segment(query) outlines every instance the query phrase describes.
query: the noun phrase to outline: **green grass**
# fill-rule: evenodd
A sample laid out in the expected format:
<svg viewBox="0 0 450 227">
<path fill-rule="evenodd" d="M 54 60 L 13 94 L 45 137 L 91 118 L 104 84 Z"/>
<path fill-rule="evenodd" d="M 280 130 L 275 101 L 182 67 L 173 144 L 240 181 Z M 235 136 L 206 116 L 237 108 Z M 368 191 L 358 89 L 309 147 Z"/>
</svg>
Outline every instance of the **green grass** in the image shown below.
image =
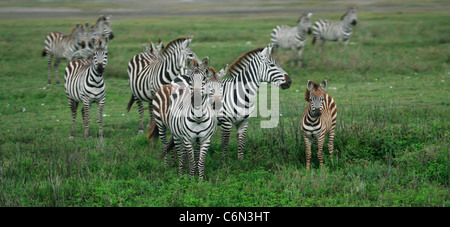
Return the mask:
<svg viewBox="0 0 450 227">
<path fill-rule="evenodd" d="M 236 131 L 232 132 L 229 152 L 225 161 L 221 159 L 220 130 L 215 134 L 207 157 L 204 181 L 178 176 L 176 168 L 163 167 L 161 157 L 161 142 L 152 145 L 142 136 L 138 136 L 138 115 L 136 105 L 128 114 L 125 109 L 131 93 L 128 84 L 126 71 L 128 62 L 148 39 L 168 41 L 181 36 L 194 35 L 192 47 L 199 57 L 209 56 L 214 67 L 218 69 L 232 62 L 243 52 L 268 45 L 271 29 L 279 24 L 293 25 L 297 18 L 256 18 L 216 17 L 130 19 L 111 22 L 116 39 L 110 41 L 108 65 L 106 71 L 107 100 L 104 110 L 104 141 L 97 140 L 98 125 L 92 120 L 90 126 L 92 138 L 84 141 L 81 114 L 78 114 L 75 140 L 69 140 L 71 118 L 63 85 L 47 85 L 47 70 L 46 59 L 40 56 L 46 34 L 55 30 L 69 32 L 72 25 L 78 22 L 94 22 L 95 18 L 86 21 L 37 19 L 29 20 L 0 20 L 0 147 L 0 206 L 438 206 L 449 206 L 449 164 L 448 141 L 450 130 L 449 90 L 450 72 L 450 17 L 448 13 L 381 13 L 361 12 L 348 50 L 339 49 L 336 43 L 326 43 L 321 54 L 309 42 L 305 54 L 305 69 L 293 67 L 288 60 L 291 53 L 280 52 L 275 56 L 294 81 L 291 88 L 280 92 L 280 123 L 274 129 L 260 129 L 261 118 L 252 118 L 246 142 L 245 160 L 237 161 Z M 328 92 L 335 98 L 338 108 L 338 123 L 335 140 L 335 154 L 331 157 L 325 154 L 325 167 L 320 169 L 314 146 L 311 171 L 305 171 L 305 150 L 301 135 L 300 120 L 306 104 L 303 97 L 307 79 L 319 82 L 326 78 L 329 85 Z M 313 19 L 325 18 L 338 19 L 341 14 L 317 13 Z M 65 63 L 61 64 L 59 72 L 62 80 Z M 96 113 L 92 110 L 90 118 L 95 119 Z"/>
</svg>

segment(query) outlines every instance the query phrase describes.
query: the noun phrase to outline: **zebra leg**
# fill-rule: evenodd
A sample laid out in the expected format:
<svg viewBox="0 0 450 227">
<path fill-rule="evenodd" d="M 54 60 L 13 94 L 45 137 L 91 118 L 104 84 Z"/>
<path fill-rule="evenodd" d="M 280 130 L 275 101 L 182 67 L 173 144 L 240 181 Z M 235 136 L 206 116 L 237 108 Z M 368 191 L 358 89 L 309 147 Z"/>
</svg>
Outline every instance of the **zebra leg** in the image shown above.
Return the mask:
<svg viewBox="0 0 450 227">
<path fill-rule="evenodd" d="M 222 156 L 224 160 L 225 156 L 228 151 L 229 141 L 230 133 L 233 125 L 231 124 L 233 123 L 222 123 L 221 128 L 222 133 L 222 137 L 221 141 L 223 150 L 222 151 Z"/>
<path fill-rule="evenodd" d="M 141 100 L 138 100 L 136 101 L 138 105 L 138 110 L 140 118 L 139 119 L 139 128 L 138 135 L 140 135 L 144 133 L 143 118 L 144 113 L 144 109 L 143 104 Z"/>
<path fill-rule="evenodd" d="M 303 57 L 304 47 L 300 47 L 298 53 L 298 65 L 299 67 L 303 67 Z"/>
<path fill-rule="evenodd" d="M 344 44 L 345 46 L 344 45 L 345 49 L 348 49 L 348 44 L 350 39 L 346 39 L 348 40 L 345 40 Z"/>
<path fill-rule="evenodd" d="M 163 160 L 164 166 L 167 166 L 167 156 L 169 151 L 168 150 L 168 145 L 166 137 L 166 127 L 162 125 L 158 127 L 159 136 L 162 142 L 163 146 L 163 155 L 164 159 Z M 173 151 L 172 154 L 173 156 Z M 173 160 L 172 161 L 173 163 Z"/>
<path fill-rule="evenodd" d="M 323 151 L 322 153 L 325 136 L 325 133 L 321 133 L 317 139 L 318 153 L 317 153 L 320 164 L 320 168 L 324 167 L 323 166 Z"/>
<path fill-rule="evenodd" d="M 178 172 L 179 176 L 182 176 L 182 172 L 184 159 L 184 155 L 185 151 L 183 147 L 183 143 L 177 139 L 173 138 L 175 139 L 174 144 L 175 142 L 175 147 L 177 151 L 179 164 L 178 168 Z"/>
<path fill-rule="evenodd" d="M 306 169 L 309 170 L 310 168 L 311 151 L 311 144 L 312 140 L 308 138 L 306 134 L 303 134 L 304 141 L 306 149 Z"/>
<path fill-rule="evenodd" d="M 238 148 L 238 159 L 242 160 L 244 158 L 244 154 L 245 142 L 246 135 L 248 124 L 248 119 L 246 119 L 237 126 L 237 130 Z"/>
<path fill-rule="evenodd" d="M 202 181 L 203 180 L 205 165 L 206 155 L 210 145 L 211 138 L 208 138 L 201 142 L 199 158 L 197 159 L 199 160 L 198 163 L 199 177 Z"/>
<path fill-rule="evenodd" d="M 48 69 L 48 84 L 51 84 L 52 68 L 52 63 L 51 63 L 53 55 L 49 53 L 47 53 Z"/>
<path fill-rule="evenodd" d="M 103 114 L 102 114 L 105 101 L 105 99 L 102 99 L 98 104 L 98 111 L 97 122 L 99 125 L 99 138 L 102 139 L 103 139 L 103 133 L 102 124 Z"/>
<path fill-rule="evenodd" d="M 319 45 L 318 43 L 319 48 L 319 52 L 322 52 L 322 49 L 324 45 L 325 42 L 326 41 L 321 38 L 319 38 Z"/>
<path fill-rule="evenodd" d="M 191 142 L 191 141 L 185 139 L 183 142 L 183 144 L 185 151 L 188 156 L 189 164 L 189 173 L 190 177 L 193 177 L 195 173 L 195 159 L 193 145 Z"/>
<path fill-rule="evenodd" d="M 69 139 L 74 139 L 75 129 L 75 121 L 77 114 L 78 102 L 74 101 L 76 100 L 69 99 L 69 106 L 71 110 L 72 121 L 72 125 L 71 132 Z"/>
<path fill-rule="evenodd" d="M 292 46 L 291 49 L 292 53 L 291 57 L 291 61 L 294 67 L 296 65 L 297 61 L 297 56 L 296 52 L 297 48 Z"/>
<path fill-rule="evenodd" d="M 58 70 L 59 64 L 61 60 L 60 58 L 55 57 L 54 67 L 55 73 L 55 78 L 56 84 L 59 84 L 60 82 L 58 76 Z"/>
<path fill-rule="evenodd" d="M 90 136 L 89 129 L 90 115 L 89 117 L 90 107 L 90 103 L 86 102 L 87 103 L 83 103 L 83 118 L 85 131 L 84 134 L 84 138 L 86 139 Z"/>
<path fill-rule="evenodd" d="M 334 146 L 334 140 L 335 130 L 334 132 L 335 128 L 333 126 L 330 130 L 330 131 L 328 135 L 328 149 L 330 156 L 333 154 Z"/>
</svg>

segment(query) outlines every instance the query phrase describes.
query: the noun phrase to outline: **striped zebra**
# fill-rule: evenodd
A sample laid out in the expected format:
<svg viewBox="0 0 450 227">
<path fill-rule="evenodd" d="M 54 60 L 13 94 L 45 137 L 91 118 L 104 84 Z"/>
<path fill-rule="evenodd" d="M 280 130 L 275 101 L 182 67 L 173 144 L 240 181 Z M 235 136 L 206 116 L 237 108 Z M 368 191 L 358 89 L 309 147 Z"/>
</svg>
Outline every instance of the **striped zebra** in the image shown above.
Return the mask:
<svg viewBox="0 0 450 227">
<path fill-rule="evenodd" d="M 138 105 L 138 109 L 140 117 L 138 134 L 143 134 L 143 117 L 144 111 L 143 102 L 149 102 L 150 117 L 149 122 L 149 126 L 152 119 L 151 102 L 154 95 L 161 86 L 165 84 L 169 84 L 176 76 L 183 72 L 187 58 L 194 58 L 198 61 L 198 58 L 189 46 L 191 42 L 192 38 L 179 38 L 169 42 L 160 53 L 159 57 L 147 52 L 140 53 L 134 56 L 128 63 L 128 70 L 129 82 L 132 93 L 130 100 L 127 107 L 127 111 L 129 112 L 134 102 L 136 101 Z"/>
<path fill-rule="evenodd" d="M 270 44 L 265 48 L 259 48 L 245 53 L 238 58 L 235 62 L 230 65 L 229 72 L 232 78 L 226 78 L 222 80 L 222 107 L 219 112 L 218 121 L 221 126 L 222 136 L 222 144 L 223 150 L 222 154 L 224 158 L 228 148 L 230 132 L 233 126 L 237 126 L 238 152 L 238 158 L 243 160 L 244 152 L 244 144 L 249 120 L 249 116 L 253 113 L 257 99 L 257 95 L 261 82 L 268 82 L 285 89 L 289 88 L 292 82 L 288 75 L 271 56 L 272 44 Z"/>
<path fill-rule="evenodd" d="M 72 115 L 72 126 L 70 138 L 74 138 L 75 130 L 75 121 L 77 113 L 77 108 L 79 103 L 83 103 L 82 114 L 85 129 L 84 136 L 85 139 L 89 137 L 89 126 L 90 117 L 89 113 L 91 104 L 95 101 L 98 105 L 98 112 L 97 121 L 99 124 L 99 137 L 103 139 L 102 124 L 102 113 L 106 95 L 105 86 L 103 75 L 107 62 L 107 56 L 108 52 L 107 47 L 107 42 L 102 42 L 100 38 L 94 47 L 94 50 L 92 60 L 83 59 L 71 61 L 65 69 L 65 78 L 64 76 L 65 89 Z"/>
<path fill-rule="evenodd" d="M 100 38 L 103 42 L 107 39 L 110 40 L 114 38 L 114 35 L 111 28 L 109 21 L 111 15 L 107 17 L 102 15 L 97 19 L 96 23 L 91 26 L 87 22 L 85 25 L 84 35 L 83 33 L 84 39 L 88 42 L 85 48 L 80 49 L 74 53 L 72 60 L 79 59 L 91 59 L 93 51 L 93 47 L 95 43 Z"/>
<path fill-rule="evenodd" d="M 48 68 L 48 84 L 51 84 L 52 58 L 55 57 L 55 59 L 53 67 L 55 75 L 55 80 L 58 85 L 60 82 L 58 76 L 58 67 L 61 59 L 65 59 L 69 62 L 73 59 L 74 53 L 78 50 L 86 46 L 86 40 L 84 40 L 85 27 L 81 24 L 76 24 L 72 29 L 69 35 L 64 35 L 63 33 L 55 31 L 50 33 L 45 40 L 45 48 L 42 53 L 42 56 L 47 56 Z"/>
<path fill-rule="evenodd" d="M 163 43 L 159 38 L 158 43 L 158 44 L 155 48 L 155 46 L 151 40 L 148 40 L 149 44 L 143 44 L 142 46 L 144 54 L 145 52 L 149 52 L 151 54 L 149 55 L 142 55 L 145 57 L 149 57 L 148 61 L 149 59 L 150 61 L 153 57 L 154 56 L 158 58 L 160 57 L 160 53 L 161 51 L 164 47 Z"/>
<path fill-rule="evenodd" d="M 196 169 L 198 169 L 200 179 L 203 179 L 204 173 L 206 154 L 209 148 L 211 139 L 217 128 L 217 123 L 216 112 L 211 104 L 210 98 L 218 94 L 220 100 L 220 75 L 208 69 L 209 62 L 209 58 L 205 58 L 200 65 L 195 59 L 187 59 L 187 65 L 190 70 L 188 75 L 181 75 L 174 79 L 170 84 L 164 85 L 158 90 L 152 103 L 155 119 L 152 123 L 148 137 L 152 137 L 156 138 L 155 124 L 158 129 L 158 133 L 163 142 L 163 156 L 165 157 L 170 148 L 168 147 L 166 139 L 166 127 L 172 132 L 173 142 L 178 154 L 179 167 L 178 172 L 181 176 L 183 167 L 184 157 L 187 155 L 189 162 L 189 172 L 190 176 L 194 175 Z M 195 163 L 194 150 L 194 145 L 196 141 L 199 146 L 199 154 L 198 161 Z M 219 92 L 213 91 L 215 87 Z M 212 84 L 212 88 L 208 87 Z"/>
<path fill-rule="evenodd" d="M 313 46 L 318 39 L 319 41 L 319 52 L 321 52 L 325 41 L 338 41 L 340 47 L 341 42 L 345 42 L 345 47 L 347 48 L 350 39 L 352 35 L 353 26 L 357 24 L 357 7 L 350 7 L 346 13 L 341 17 L 341 21 L 335 22 L 329 20 L 323 19 L 316 21 L 312 28 L 314 37 L 312 42 Z"/>
<path fill-rule="evenodd" d="M 150 139 L 150 136 L 157 140 L 157 132 L 163 143 L 163 148 L 164 166 L 167 166 L 167 153 L 172 150 L 172 159 L 171 166 L 175 165 L 175 160 L 173 148 L 174 144 L 172 139 L 168 145 L 166 137 L 166 129 L 168 128 L 169 104 L 169 98 L 172 93 L 172 85 L 168 84 L 161 87 L 155 95 L 155 98 L 152 103 L 153 114 L 155 118 L 151 125 L 147 135 L 147 139 Z M 208 75 L 207 85 L 206 85 L 209 90 L 209 102 L 217 118 L 217 116 L 222 106 L 222 89 L 221 82 L 223 77 L 225 76 L 228 69 L 228 65 L 227 65 L 218 72 L 212 67 L 209 68 Z"/>
<path fill-rule="evenodd" d="M 292 51 L 292 55 L 291 59 L 294 65 L 297 61 L 299 66 L 302 67 L 303 65 L 303 54 L 306 42 L 306 35 L 311 33 L 311 22 L 310 17 L 314 14 L 310 13 L 303 13 L 297 22 L 297 26 L 292 27 L 285 25 L 280 25 L 276 27 L 272 30 L 271 37 L 271 42 L 273 45 L 273 51 L 276 52 L 277 47 L 290 50 Z"/>
<path fill-rule="evenodd" d="M 327 82 L 325 79 L 320 85 L 313 81 L 308 80 L 305 93 L 305 99 L 308 103 L 306 108 L 304 111 L 302 119 L 302 128 L 303 136 L 306 148 L 306 169 L 310 169 L 311 147 L 313 139 L 316 139 L 318 150 L 318 156 L 320 163 L 320 167 L 323 167 L 323 157 L 322 150 L 326 134 L 328 134 L 328 148 L 330 155 L 332 155 L 334 147 L 333 141 L 334 139 L 337 115 L 337 108 L 333 98 L 328 94 L 324 92 L 327 86 Z"/>
</svg>

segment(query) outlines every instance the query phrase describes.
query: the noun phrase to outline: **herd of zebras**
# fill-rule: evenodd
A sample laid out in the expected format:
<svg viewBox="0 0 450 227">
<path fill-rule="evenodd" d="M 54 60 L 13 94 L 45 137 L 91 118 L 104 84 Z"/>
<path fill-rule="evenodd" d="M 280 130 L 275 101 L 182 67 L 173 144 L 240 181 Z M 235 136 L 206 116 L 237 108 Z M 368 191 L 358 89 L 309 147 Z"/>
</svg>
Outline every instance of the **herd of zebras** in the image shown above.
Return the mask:
<svg viewBox="0 0 450 227">
<path fill-rule="evenodd" d="M 149 102 L 150 115 L 147 138 L 162 139 L 164 162 L 167 166 L 167 155 L 171 150 L 173 166 L 175 161 L 174 148 L 177 152 L 179 164 L 178 173 L 182 174 L 183 162 L 187 158 L 189 165 L 189 173 L 192 177 L 198 170 L 199 177 L 203 179 L 206 155 L 213 135 L 220 124 L 222 135 L 222 153 L 224 157 L 228 149 L 230 132 L 234 125 L 237 129 L 238 158 L 242 159 L 244 155 L 244 143 L 250 115 L 254 112 L 257 93 L 262 82 L 270 83 L 284 90 L 291 86 L 292 80 L 271 55 L 277 47 L 298 51 L 298 60 L 301 64 L 307 33 L 314 34 L 313 43 L 319 39 L 320 51 L 325 41 L 343 41 L 347 44 L 352 32 L 352 28 L 356 23 L 356 8 L 349 8 L 340 21 L 318 20 L 311 29 L 311 13 L 304 13 L 298 21 L 296 28 L 283 25 L 274 28 L 271 34 L 271 42 L 267 47 L 254 49 L 243 54 L 232 63 L 217 71 L 211 66 L 209 56 L 200 60 L 189 46 L 193 37 L 175 39 L 164 45 L 160 40 L 157 46 L 149 39 L 149 45 L 143 44 L 143 51 L 132 58 L 128 64 L 129 83 L 132 95 L 127 107 L 128 112 L 135 101 L 137 103 L 140 117 L 138 134 L 144 134 L 143 116 L 144 112 L 143 102 Z M 60 83 L 56 72 L 61 59 L 65 59 L 69 62 L 65 70 L 64 85 L 72 115 L 72 126 L 70 138 L 75 136 L 75 122 L 78 104 L 83 103 L 82 114 L 84 125 L 84 137 L 89 138 L 90 105 L 94 102 L 98 104 L 99 137 L 103 138 L 102 125 L 102 112 L 105 101 L 106 93 L 103 75 L 107 62 L 107 45 L 114 36 L 109 21 L 109 17 L 101 16 L 94 25 L 77 24 L 68 36 L 58 32 L 52 32 L 46 38 L 43 56 L 48 55 L 48 83 L 51 83 L 51 59 L 55 56 L 54 69 L 56 83 Z M 328 85 L 326 80 L 319 84 L 308 79 L 304 98 L 308 103 L 302 118 L 302 128 L 306 149 L 306 168 L 310 169 L 311 147 L 314 138 L 317 142 L 320 166 L 324 165 L 322 151 L 325 135 L 328 135 L 328 148 L 331 156 L 333 149 L 334 130 L 336 126 L 337 109 L 333 98 L 324 91 Z M 167 143 L 166 134 L 168 128 L 173 138 Z M 199 149 L 198 159 L 195 159 L 196 144 Z M 229 78 L 223 78 L 228 72 Z"/>
</svg>

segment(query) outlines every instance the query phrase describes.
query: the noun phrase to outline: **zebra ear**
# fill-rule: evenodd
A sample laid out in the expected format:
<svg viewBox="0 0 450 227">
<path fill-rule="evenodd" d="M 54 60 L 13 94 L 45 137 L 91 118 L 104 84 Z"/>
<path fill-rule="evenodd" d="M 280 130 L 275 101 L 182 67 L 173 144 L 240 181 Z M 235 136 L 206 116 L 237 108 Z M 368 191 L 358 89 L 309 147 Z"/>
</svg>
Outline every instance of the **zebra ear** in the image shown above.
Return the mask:
<svg viewBox="0 0 450 227">
<path fill-rule="evenodd" d="M 223 69 L 221 69 L 217 75 L 222 78 L 224 75 L 225 77 L 227 70 L 228 72 L 228 65 L 229 67 L 228 63 Z"/>
<path fill-rule="evenodd" d="M 312 92 L 314 88 L 314 84 L 310 81 L 312 80 L 308 80 L 307 85 L 307 90 L 311 92 L 311 90 Z"/>
<path fill-rule="evenodd" d="M 192 39 L 192 36 L 191 36 L 185 40 L 182 44 L 182 48 L 184 49 L 188 48 L 189 45 Z"/>
<path fill-rule="evenodd" d="M 321 82 L 320 87 L 323 92 L 327 87 L 327 81 L 325 78 L 325 80 Z"/>
<path fill-rule="evenodd" d="M 272 50 L 272 43 L 269 44 L 269 45 L 260 52 L 260 57 L 264 59 L 265 58 L 269 57 Z"/>
<path fill-rule="evenodd" d="M 312 13 L 308 13 L 307 16 L 309 18 L 314 14 Z"/>
<path fill-rule="evenodd" d="M 195 67 L 198 67 L 198 63 L 196 59 L 192 58 L 187 58 L 186 61 L 186 67 L 189 69 L 191 69 Z"/>
<path fill-rule="evenodd" d="M 209 66 L 210 61 L 208 56 L 206 56 L 202 61 L 202 65 L 206 70 Z"/>
</svg>

